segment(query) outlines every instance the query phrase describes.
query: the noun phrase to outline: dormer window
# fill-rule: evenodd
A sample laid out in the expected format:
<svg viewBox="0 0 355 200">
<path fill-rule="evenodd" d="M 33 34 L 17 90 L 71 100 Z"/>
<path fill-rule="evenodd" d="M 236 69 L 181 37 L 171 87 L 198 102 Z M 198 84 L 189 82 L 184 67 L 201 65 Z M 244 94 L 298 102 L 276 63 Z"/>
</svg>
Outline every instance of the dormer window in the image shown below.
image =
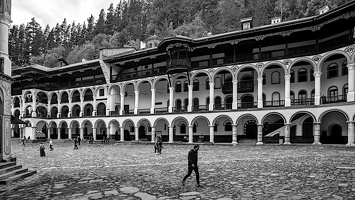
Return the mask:
<svg viewBox="0 0 355 200">
<path fill-rule="evenodd" d="M 241 19 L 242 29 L 243 30 L 249 29 L 252 28 L 252 19 L 250 16 L 249 18 L 245 18 Z"/>
</svg>

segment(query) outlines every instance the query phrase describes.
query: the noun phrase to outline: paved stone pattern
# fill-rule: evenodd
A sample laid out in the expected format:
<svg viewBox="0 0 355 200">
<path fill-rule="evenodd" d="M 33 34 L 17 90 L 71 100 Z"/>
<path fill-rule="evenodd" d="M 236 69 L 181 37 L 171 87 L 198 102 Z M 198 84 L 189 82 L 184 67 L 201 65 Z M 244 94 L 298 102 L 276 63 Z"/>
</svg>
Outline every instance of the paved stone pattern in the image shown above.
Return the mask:
<svg viewBox="0 0 355 200">
<path fill-rule="evenodd" d="M 13 141 L 12 155 L 17 157 L 18 163 L 31 170 L 37 170 L 37 174 L 22 181 L 14 183 L 8 186 L 0 186 L 0 190 L 6 191 L 0 194 L 0 199 L 72 199 L 76 200 L 107 199 L 125 199 L 129 200 L 140 199 L 146 200 L 201 199 L 217 199 L 221 200 L 244 199 L 355 199 L 355 147 L 337 146 L 328 146 L 294 145 L 290 146 L 268 145 L 259 146 L 251 145 L 224 146 L 218 145 L 201 145 L 199 153 L 199 165 L 202 187 L 196 187 L 195 173 L 186 181 L 186 185 L 182 186 L 181 182 L 183 177 L 187 172 L 187 154 L 193 145 L 171 145 L 165 144 L 162 154 L 154 154 L 153 144 L 138 144 L 132 145 L 128 143 L 104 144 L 89 144 L 85 143 L 79 146 L 79 150 L 73 150 L 73 143 L 54 143 L 55 151 L 50 151 L 46 143 L 46 157 L 39 157 L 39 144 L 27 144 L 24 152 L 18 142 Z"/>
</svg>

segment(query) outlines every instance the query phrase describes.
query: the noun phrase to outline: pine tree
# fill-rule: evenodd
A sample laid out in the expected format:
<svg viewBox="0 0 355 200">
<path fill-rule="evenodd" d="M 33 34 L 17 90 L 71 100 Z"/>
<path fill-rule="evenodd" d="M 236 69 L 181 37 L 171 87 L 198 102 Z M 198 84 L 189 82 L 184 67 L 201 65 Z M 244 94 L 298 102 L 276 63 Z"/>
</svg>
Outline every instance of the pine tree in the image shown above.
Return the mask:
<svg viewBox="0 0 355 200">
<path fill-rule="evenodd" d="M 94 35 L 103 34 L 105 33 L 105 19 L 106 15 L 104 11 L 104 9 L 101 9 L 98 20 L 97 21 L 95 27 Z"/>
<path fill-rule="evenodd" d="M 113 3 L 111 3 L 109 9 L 108 7 L 108 12 L 106 18 L 105 28 L 105 32 L 104 33 L 108 35 L 113 35 L 113 34 L 115 30 L 115 11 L 113 5 Z"/>
</svg>

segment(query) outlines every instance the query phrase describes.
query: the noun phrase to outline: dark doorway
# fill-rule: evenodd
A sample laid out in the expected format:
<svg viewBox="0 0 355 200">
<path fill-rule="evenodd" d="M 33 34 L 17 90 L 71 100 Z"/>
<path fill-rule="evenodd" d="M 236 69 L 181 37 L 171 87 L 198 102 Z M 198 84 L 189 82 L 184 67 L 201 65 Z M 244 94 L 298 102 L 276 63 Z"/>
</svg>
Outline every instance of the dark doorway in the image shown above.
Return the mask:
<svg viewBox="0 0 355 200">
<path fill-rule="evenodd" d="M 141 125 L 139 128 L 139 138 L 138 139 L 146 138 L 146 130 L 145 126 Z"/>
<path fill-rule="evenodd" d="M 125 114 L 128 114 L 129 112 L 129 105 L 124 105 L 124 110 Z"/>
<path fill-rule="evenodd" d="M 127 130 L 124 130 L 124 140 L 127 141 L 131 141 L 130 134 L 131 133 Z"/>
<path fill-rule="evenodd" d="M 313 121 L 312 117 L 310 117 L 305 120 L 304 121 L 302 125 L 302 136 L 303 138 L 301 139 L 308 140 L 312 140 L 313 142 Z"/>
<path fill-rule="evenodd" d="M 329 143 L 336 144 L 343 143 L 342 138 L 342 128 L 339 124 L 335 124 L 330 127 L 330 132 Z"/>
<path fill-rule="evenodd" d="M 245 133 L 247 139 L 257 139 L 257 125 L 255 121 L 256 120 L 250 120 L 245 123 L 245 128 L 244 126 L 245 130 L 244 129 Z"/>
<path fill-rule="evenodd" d="M 246 95 L 242 97 L 241 102 L 241 107 L 244 108 L 250 108 L 254 107 L 254 99 L 252 95 Z"/>
</svg>

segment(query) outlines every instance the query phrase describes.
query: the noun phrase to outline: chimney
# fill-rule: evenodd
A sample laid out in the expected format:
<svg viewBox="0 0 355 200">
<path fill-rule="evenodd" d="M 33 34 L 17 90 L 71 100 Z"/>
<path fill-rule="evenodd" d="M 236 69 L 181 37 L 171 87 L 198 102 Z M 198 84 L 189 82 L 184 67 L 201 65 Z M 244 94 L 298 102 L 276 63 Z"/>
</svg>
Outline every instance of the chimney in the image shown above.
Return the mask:
<svg viewBox="0 0 355 200">
<path fill-rule="evenodd" d="M 252 27 L 252 17 L 248 17 L 250 18 L 245 18 L 241 19 L 241 26 L 242 30 L 251 29 Z"/>
<path fill-rule="evenodd" d="M 329 11 L 329 9 L 328 5 L 326 5 L 320 9 L 319 10 L 319 15 L 323 14 Z"/>
<path fill-rule="evenodd" d="M 274 24 L 282 22 L 281 21 L 281 17 L 275 17 L 271 19 L 271 24 Z"/>
</svg>

